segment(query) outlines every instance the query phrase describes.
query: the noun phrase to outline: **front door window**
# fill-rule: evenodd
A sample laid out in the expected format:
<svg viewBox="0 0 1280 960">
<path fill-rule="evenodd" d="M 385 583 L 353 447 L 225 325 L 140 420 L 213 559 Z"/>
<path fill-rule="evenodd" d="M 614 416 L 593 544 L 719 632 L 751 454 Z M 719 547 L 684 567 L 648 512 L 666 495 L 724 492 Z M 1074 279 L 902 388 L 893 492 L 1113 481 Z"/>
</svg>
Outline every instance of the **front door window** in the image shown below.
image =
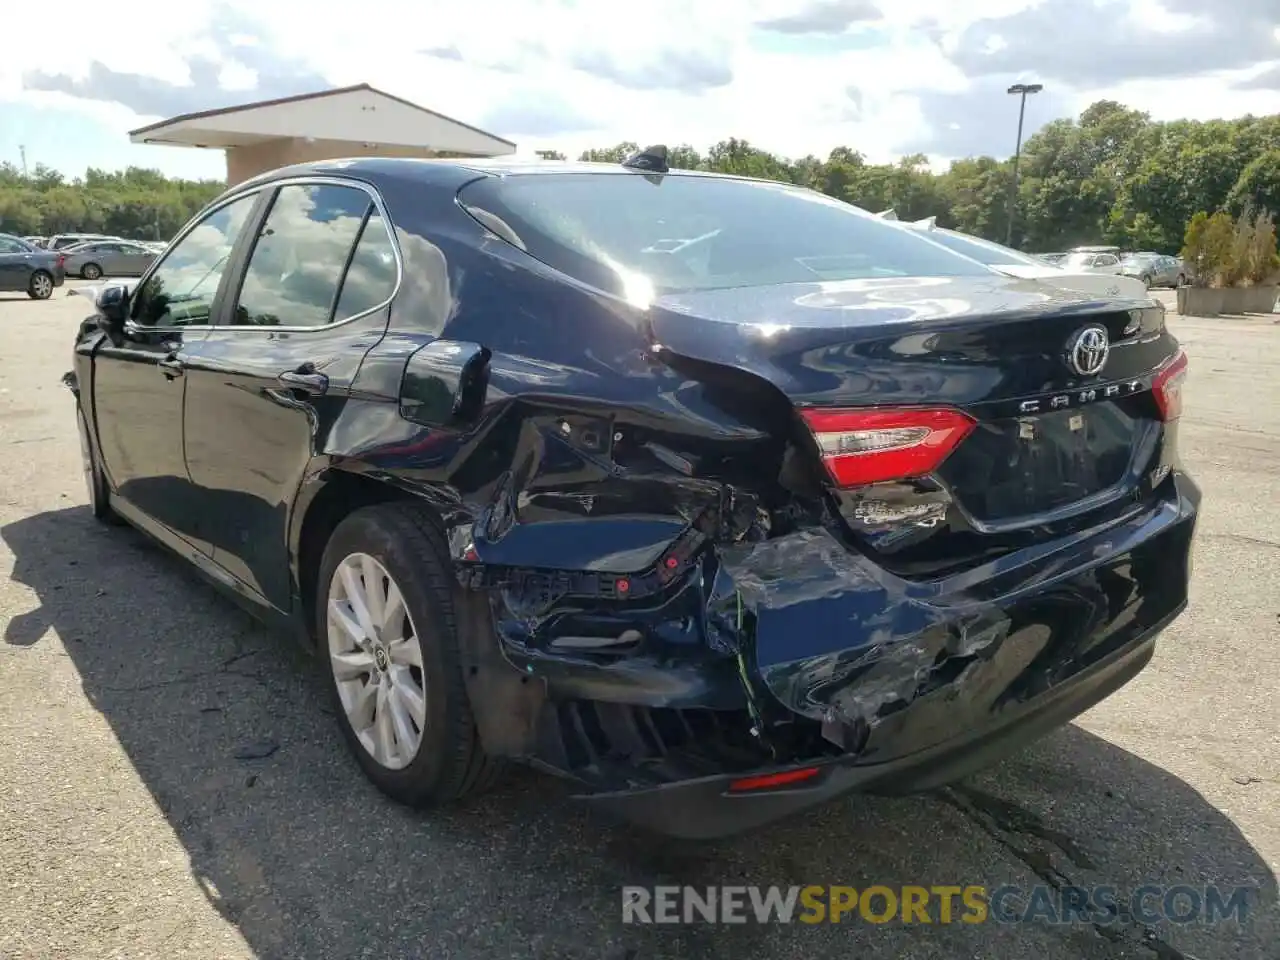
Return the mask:
<svg viewBox="0 0 1280 960">
<path fill-rule="evenodd" d="M 210 324 L 213 302 L 233 248 L 257 200 L 257 194 L 250 194 L 239 198 L 215 210 L 166 252 L 166 256 L 135 295 L 132 317 L 135 324 L 145 327 L 166 328 Z"/>
</svg>

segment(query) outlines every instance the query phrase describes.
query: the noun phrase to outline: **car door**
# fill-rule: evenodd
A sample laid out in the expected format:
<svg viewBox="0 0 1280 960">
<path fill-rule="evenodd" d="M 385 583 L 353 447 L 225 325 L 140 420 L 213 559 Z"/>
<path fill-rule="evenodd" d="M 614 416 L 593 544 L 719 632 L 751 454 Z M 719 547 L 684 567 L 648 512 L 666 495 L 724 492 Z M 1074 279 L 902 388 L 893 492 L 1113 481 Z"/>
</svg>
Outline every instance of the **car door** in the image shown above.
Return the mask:
<svg viewBox="0 0 1280 960">
<path fill-rule="evenodd" d="M 25 291 L 30 279 L 32 251 L 24 244 L 14 239 L 0 237 L 0 290 L 9 291 Z"/>
<path fill-rule="evenodd" d="M 102 269 L 104 277 L 119 277 L 128 275 L 121 270 L 123 262 L 120 244 L 112 242 L 100 242 L 93 246 L 93 258 Z"/>
<path fill-rule="evenodd" d="M 148 249 L 139 245 L 129 244 L 122 244 L 122 262 L 121 269 L 125 271 L 125 275 L 132 276 L 141 276 L 156 258 L 155 253 Z"/>
<path fill-rule="evenodd" d="M 94 353 L 92 386 L 96 425 L 104 469 L 122 512 L 145 524 L 158 524 L 184 539 L 193 540 L 192 498 L 183 449 L 184 360 L 190 347 L 208 334 L 213 313 L 218 308 L 234 247 L 259 198 L 255 192 L 223 204 L 190 226 L 133 293 L 124 337 L 103 340 Z"/>
<path fill-rule="evenodd" d="M 133 276 L 138 275 L 136 255 L 136 249 L 132 244 L 124 243 L 110 243 L 114 276 Z"/>
<path fill-rule="evenodd" d="M 385 332 L 389 305 L 399 278 L 399 259 L 381 203 L 369 186 L 338 179 L 288 181 L 278 187 L 215 327 L 188 358 L 184 428 L 188 472 L 201 498 L 194 511 L 202 525 L 200 537 L 211 544 L 213 561 L 270 606 L 288 612 L 293 601 L 287 532 L 291 504 L 317 448 L 346 401 L 363 357 Z"/>
</svg>

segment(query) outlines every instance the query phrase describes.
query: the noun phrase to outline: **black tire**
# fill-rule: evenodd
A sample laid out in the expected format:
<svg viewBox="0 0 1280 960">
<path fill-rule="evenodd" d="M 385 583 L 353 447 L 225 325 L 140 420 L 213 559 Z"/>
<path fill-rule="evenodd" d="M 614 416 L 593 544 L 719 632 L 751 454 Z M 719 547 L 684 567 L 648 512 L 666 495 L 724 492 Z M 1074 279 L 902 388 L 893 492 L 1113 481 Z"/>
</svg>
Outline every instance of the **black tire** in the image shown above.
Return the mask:
<svg viewBox="0 0 1280 960">
<path fill-rule="evenodd" d="M 89 507 L 94 518 L 100 522 L 118 527 L 124 521 L 111 509 L 109 488 L 105 475 L 89 441 L 87 420 L 81 407 L 77 403 L 77 421 L 81 447 L 83 466 L 89 500 Z"/>
<path fill-rule="evenodd" d="M 52 276 L 45 270 L 36 270 L 31 274 L 27 291 L 30 298 L 37 300 L 48 300 L 52 295 L 54 286 Z"/>
<path fill-rule="evenodd" d="M 80 274 L 81 278 L 88 280 L 98 280 L 102 275 L 102 270 L 100 266 L 94 263 L 88 263 L 81 267 Z"/>
<path fill-rule="evenodd" d="M 453 596 L 460 588 L 449 572 L 447 546 L 431 511 L 421 504 L 407 501 L 363 507 L 344 519 L 334 531 L 324 551 L 317 580 L 316 613 L 317 645 L 334 709 L 344 739 L 366 776 L 385 794 L 399 802 L 416 807 L 439 806 L 480 792 L 493 784 L 501 768 L 483 752 L 468 696 Z M 421 645 L 427 712 L 419 751 L 403 769 L 393 769 L 379 763 L 360 742 L 343 706 L 329 656 L 328 605 L 330 583 L 340 563 L 354 552 L 373 556 L 398 585 Z"/>
</svg>

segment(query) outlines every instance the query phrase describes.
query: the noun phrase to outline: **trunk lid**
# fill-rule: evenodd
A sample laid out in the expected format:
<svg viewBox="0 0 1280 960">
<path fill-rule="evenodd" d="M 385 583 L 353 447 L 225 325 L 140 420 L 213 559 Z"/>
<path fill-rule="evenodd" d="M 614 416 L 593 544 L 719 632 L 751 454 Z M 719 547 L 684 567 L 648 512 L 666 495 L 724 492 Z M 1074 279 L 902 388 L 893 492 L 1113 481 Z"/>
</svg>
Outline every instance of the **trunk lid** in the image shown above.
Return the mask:
<svg viewBox="0 0 1280 960">
<path fill-rule="evenodd" d="M 1059 287 L 1096 297 L 1128 297 L 1141 300 L 1148 296 L 1146 285 L 1137 278 L 1120 275 L 1110 275 L 1064 270 L 1048 265 L 1042 268 L 1029 265 L 1002 265 L 993 268 L 1014 277 L 1022 279 L 1037 280 Z"/>
<path fill-rule="evenodd" d="M 796 410 L 931 406 L 960 409 L 977 424 L 935 472 L 906 482 L 833 492 L 851 532 L 874 550 L 943 563 L 989 553 L 999 535 L 1034 527 L 1048 536 L 1047 523 L 1095 511 L 1135 493 L 1158 450 L 1163 428 L 1150 390 L 1155 371 L 1175 355 L 1178 345 L 1165 328 L 1163 306 L 1146 298 L 1093 297 L 1036 281 L 995 276 L 987 278 L 895 278 L 702 291 L 664 296 L 650 310 L 651 334 L 663 353 L 751 373 L 771 385 Z M 1108 349 L 1097 372 L 1072 365 L 1071 353 L 1088 327 L 1104 330 Z M 933 505 L 922 530 L 920 509 L 925 500 Z M 906 527 L 894 517 L 912 516 Z M 796 430 L 803 448 L 805 430 Z"/>
</svg>

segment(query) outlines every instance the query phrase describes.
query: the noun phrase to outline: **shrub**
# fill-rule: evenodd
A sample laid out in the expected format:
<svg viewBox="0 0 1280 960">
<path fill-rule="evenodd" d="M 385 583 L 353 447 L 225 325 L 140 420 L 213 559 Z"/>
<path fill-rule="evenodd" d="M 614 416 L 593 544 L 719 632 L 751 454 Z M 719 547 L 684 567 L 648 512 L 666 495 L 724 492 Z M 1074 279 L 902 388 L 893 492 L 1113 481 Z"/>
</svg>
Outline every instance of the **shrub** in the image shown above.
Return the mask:
<svg viewBox="0 0 1280 960">
<path fill-rule="evenodd" d="M 1187 227 L 1181 256 L 1196 286 L 1209 287 L 1253 286 L 1274 281 L 1280 268 L 1275 224 L 1272 215 L 1264 211 L 1255 213 L 1251 207 L 1247 207 L 1234 221 L 1225 211 L 1211 214 L 1202 211 L 1195 214 Z"/>
<path fill-rule="evenodd" d="M 1255 215 L 1246 253 L 1246 278 L 1249 283 L 1255 285 L 1277 282 L 1277 274 L 1280 269 L 1280 256 L 1277 252 L 1277 239 L 1276 226 L 1272 215 L 1264 211 Z"/>
</svg>

